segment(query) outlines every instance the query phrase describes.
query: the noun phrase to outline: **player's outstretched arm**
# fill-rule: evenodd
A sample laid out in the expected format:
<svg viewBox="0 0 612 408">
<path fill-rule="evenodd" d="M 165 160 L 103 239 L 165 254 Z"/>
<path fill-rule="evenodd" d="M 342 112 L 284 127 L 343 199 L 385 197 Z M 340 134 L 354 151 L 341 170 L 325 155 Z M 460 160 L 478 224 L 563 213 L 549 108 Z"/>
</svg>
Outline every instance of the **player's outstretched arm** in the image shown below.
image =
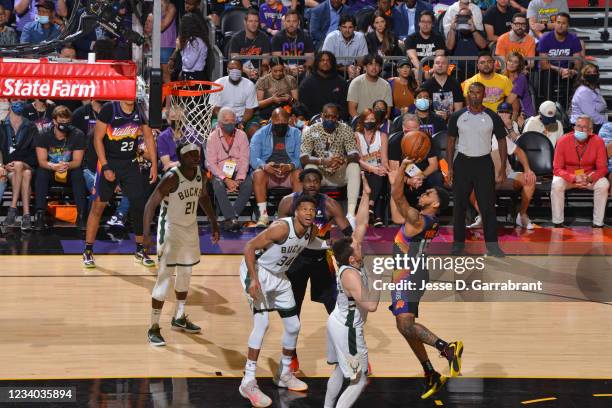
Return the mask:
<svg viewBox="0 0 612 408">
<path fill-rule="evenodd" d="M 392 197 L 401 215 L 406 221 L 408 223 L 414 225 L 418 223 L 420 219 L 419 211 L 411 207 L 404 195 L 404 184 L 406 175 L 405 171 L 408 166 L 414 162 L 407 158 L 402 161 L 396 177 L 392 186 Z"/>
<path fill-rule="evenodd" d="M 209 196 L 207 187 L 208 181 L 208 177 L 206 173 L 202 173 L 202 191 L 199 198 L 199 204 L 206 214 L 211 223 L 212 231 L 212 237 L 211 239 L 214 245 L 219 241 L 220 232 L 219 227 L 215 213 Z"/>
<path fill-rule="evenodd" d="M 356 222 L 356 226 L 355 230 L 352 235 L 354 243 L 361 243 L 365 236 L 369 222 L 369 205 L 371 190 L 364 173 L 362 171 L 361 175 L 362 181 L 362 191 L 361 200 L 357 212 L 355 222 Z"/>
<path fill-rule="evenodd" d="M 289 234 L 289 227 L 287 223 L 283 221 L 277 220 L 272 223 L 269 227 L 247 242 L 246 246 L 244 248 L 244 257 L 250 279 L 250 284 L 247 290 L 250 296 L 254 299 L 258 298 L 260 294 L 260 285 L 255 264 L 256 258 L 256 251 L 260 250 L 264 250 L 273 244 L 285 241 Z"/>
<path fill-rule="evenodd" d="M 163 199 L 178 188 L 179 177 L 173 172 L 168 172 L 156 187 L 146 203 L 144 211 L 143 230 L 143 244 L 147 249 L 151 246 L 150 226 L 155 213 L 156 208 L 158 207 Z"/>
<path fill-rule="evenodd" d="M 158 175 L 157 162 L 157 150 L 152 130 L 147 124 L 142 124 L 142 129 L 145 145 L 148 153 L 150 157 L 151 161 L 150 177 L 149 178 L 150 184 L 154 184 L 157 180 Z"/>
<path fill-rule="evenodd" d="M 380 291 L 375 290 L 369 291 L 368 288 L 363 287 L 361 278 L 358 271 L 348 267 L 342 274 L 342 285 L 347 296 L 354 298 L 359 307 L 370 312 L 376 312 L 379 303 Z"/>
<path fill-rule="evenodd" d="M 293 200 L 293 196 L 294 195 L 290 194 L 284 197 L 283 197 L 279 204 L 278 209 L 278 218 L 280 218 L 292 216 L 292 212 L 291 209 Z"/>
</svg>

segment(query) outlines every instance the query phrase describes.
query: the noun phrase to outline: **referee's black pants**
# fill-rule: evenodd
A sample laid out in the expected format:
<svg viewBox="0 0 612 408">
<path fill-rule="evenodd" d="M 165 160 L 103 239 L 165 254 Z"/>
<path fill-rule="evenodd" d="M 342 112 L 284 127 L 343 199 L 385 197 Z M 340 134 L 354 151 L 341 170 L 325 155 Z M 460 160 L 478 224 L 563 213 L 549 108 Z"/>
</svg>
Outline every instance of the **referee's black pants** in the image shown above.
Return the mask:
<svg viewBox="0 0 612 408">
<path fill-rule="evenodd" d="M 497 225 L 495 207 L 496 196 L 495 191 L 495 174 L 494 165 L 490 153 L 484 156 L 470 157 L 459 153 L 453 162 L 453 196 L 454 208 L 453 212 L 454 224 L 453 234 L 455 243 L 460 244 L 465 242 L 465 220 L 469 196 L 473 189 L 475 194 L 482 218 L 486 243 L 497 243 Z"/>
</svg>

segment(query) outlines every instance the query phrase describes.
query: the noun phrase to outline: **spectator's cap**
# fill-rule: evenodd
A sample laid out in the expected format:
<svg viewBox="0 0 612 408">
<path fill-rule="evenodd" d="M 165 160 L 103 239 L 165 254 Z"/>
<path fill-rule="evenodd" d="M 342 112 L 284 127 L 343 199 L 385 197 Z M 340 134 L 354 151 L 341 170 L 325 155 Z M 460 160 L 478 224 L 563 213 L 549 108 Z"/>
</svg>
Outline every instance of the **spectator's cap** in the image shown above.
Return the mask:
<svg viewBox="0 0 612 408">
<path fill-rule="evenodd" d="M 51 0 L 38 0 L 36 3 L 36 8 L 44 8 L 53 11 L 55 10 L 55 6 L 53 1 Z"/>
<path fill-rule="evenodd" d="M 323 179 L 323 175 L 322 175 L 321 171 L 316 168 L 308 168 L 303 170 L 302 170 L 299 176 L 300 183 L 301 181 L 302 183 L 305 177 L 305 176 L 312 173 L 313 174 L 317 174 L 321 180 Z"/>
<path fill-rule="evenodd" d="M 513 109 L 512 110 L 512 105 L 506 102 L 503 102 L 498 106 L 497 111 L 499 113 L 512 113 Z"/>
<path fill-rule="evenodd" d="M 404 66 L 405 65 L 409 65 L 407 66 L 412 67 L 412 65 L 409 59 L 406 58 L 404 59 L 399 60 L 397 64 L 397 68 L 400 68 Z"/>
<path fill-rule="evenodd" d="M 556 112 L 557 114 L 556 104 L 552 101 L 545 101 L 539 106 L 539 111 L 542 123 L 546 125 L 556 122 Z"/>
<path fill-rule="evenodd" d="M 470 0 L 460 0 L 458 1 L 464 4 L 468 4 L 472 1 Z"/>
</svg>

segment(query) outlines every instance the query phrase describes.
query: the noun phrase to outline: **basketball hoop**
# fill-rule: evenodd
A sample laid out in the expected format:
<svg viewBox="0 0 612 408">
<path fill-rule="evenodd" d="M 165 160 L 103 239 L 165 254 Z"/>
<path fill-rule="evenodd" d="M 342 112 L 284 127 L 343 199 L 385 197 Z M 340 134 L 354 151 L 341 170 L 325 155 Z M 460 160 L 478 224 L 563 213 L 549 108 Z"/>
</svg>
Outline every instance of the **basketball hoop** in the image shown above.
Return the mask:
<svg viewBox="0 0 612 408">
<path fill-rule="evenodd" d="M 174 129 L 175 135 L 179 140 L 200 145 L 204 143 L 211 130 L 213 106 L 208 103 L 209 95 L 223 90 L 223 85 L 208 81 L 189 80 L 170 82 L 163 86 L 163 99 L 170 96 L 170 107 L 167 116 L 170 120 L 176 120 L 176 125 Z"/>
</svg>

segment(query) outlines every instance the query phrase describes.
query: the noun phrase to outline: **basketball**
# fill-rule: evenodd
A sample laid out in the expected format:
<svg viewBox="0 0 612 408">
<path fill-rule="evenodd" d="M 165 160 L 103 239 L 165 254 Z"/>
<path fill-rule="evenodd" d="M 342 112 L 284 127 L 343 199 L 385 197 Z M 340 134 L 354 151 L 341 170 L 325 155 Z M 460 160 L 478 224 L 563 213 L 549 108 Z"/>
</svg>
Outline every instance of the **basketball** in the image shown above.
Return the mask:
<svg viewBox="0 0 612 408">
<path fill-rule="evenodd" d="M 401 142 L 401 146 L 403 157 L 412 159 L 416 162 L 420 162 L 426 158 L 431 148 L 431 141 L 428 135 L 421 131 L 411 131 L 403 136 Z"/>
</svg>

